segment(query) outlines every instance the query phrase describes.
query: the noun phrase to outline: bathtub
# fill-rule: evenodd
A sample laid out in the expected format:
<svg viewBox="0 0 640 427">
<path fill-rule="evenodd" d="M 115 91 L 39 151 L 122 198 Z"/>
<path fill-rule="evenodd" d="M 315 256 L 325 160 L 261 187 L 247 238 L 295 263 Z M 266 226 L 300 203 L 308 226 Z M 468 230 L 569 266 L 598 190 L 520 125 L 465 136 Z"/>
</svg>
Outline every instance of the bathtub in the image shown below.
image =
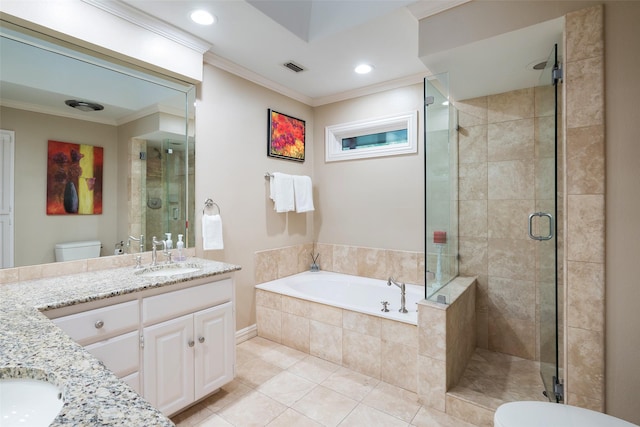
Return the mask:
<svg viewBox="0 0 640 427">
<path fill-rule="evenodd" d="M 372 279 L 363 277 L 324 271 L 317 272 L 305 272 L 257 285 L 256 288 L 263 290 L 340 308 L 411 324 L 417 326 L 417 303 L 424 298 L 424 286 L 406 284 L 406 306 L 408 313 L 399 313 L 401 295 L 400 290 L 396 285 L 388 286 L 386 280 Z M 389 312 L 381 312 L 382 306 L 381 301 L 389 301 Z"/>
</svg>

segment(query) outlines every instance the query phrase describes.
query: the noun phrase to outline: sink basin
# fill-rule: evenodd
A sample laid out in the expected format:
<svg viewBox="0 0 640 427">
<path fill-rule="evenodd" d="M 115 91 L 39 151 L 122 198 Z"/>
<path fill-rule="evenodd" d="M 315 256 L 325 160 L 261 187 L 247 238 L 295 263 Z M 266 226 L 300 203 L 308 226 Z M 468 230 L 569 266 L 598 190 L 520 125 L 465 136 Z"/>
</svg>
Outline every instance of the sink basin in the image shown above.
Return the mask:
<svg viewBox="0 0 640 427">
<path fill-rule="evenodd" d="M 54 385 L 48 382 L 40 380 L 23 378 L 11 378 L 7 379 L 0 379 L 0 423 L 3 427 L 26 426 L 49 426 L 59 413 L 64 403 L 62 399 L 60 390 Z"/>
<path fill-rule="evenodd" d="M 196 264 L 190 264 L 172 263 L 174 264 L 169 264 L 146 268 L 135 273 L 143 277 L 165 277 L 183 274 L 193 273 L 201 270 L 201 266 Z"/>
</svg>

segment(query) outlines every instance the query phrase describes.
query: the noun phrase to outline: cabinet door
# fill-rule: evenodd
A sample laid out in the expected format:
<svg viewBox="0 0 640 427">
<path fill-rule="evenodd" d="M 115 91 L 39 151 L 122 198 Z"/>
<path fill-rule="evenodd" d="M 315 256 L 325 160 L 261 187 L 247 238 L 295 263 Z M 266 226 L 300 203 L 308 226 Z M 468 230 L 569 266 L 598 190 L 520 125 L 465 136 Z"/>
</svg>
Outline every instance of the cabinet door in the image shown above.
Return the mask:
<svg viewBox="0 0 640 427">
<path fill-rule="evenodd" d="M 233 306 L 231 301 L 205 310 L 200 311 L 194 314 L 195 334 L 196 339 L 195 348 L 195 400 L 199 399 L 213 392 L 233 379 L 235 359 L 235 326 L 233 320 Z"/>
<path fill-rule="evenodd" d="M 145 398 L 165 415 L 170 415 L 194 401 L 194 364 L 193 315 L 186 315 L 181 317 L 152 326 L 144 328 L 143 332 L 144 342 L 144 357 L 143 390 Z"/>
</svg>

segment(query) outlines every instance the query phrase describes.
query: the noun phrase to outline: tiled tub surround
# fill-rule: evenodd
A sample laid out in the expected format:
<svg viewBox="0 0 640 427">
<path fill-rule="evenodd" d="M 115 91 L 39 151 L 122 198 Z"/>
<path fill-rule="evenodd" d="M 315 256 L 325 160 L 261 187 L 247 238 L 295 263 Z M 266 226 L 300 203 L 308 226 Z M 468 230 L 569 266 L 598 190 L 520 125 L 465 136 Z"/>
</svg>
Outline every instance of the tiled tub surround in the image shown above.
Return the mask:
<svg viewBox="0 0 640 427">
<path fill-rule="evenodd" d="M 154 426 L 170 426 L 174 424 L 119 379 L 102 364 L 51 322 L 40 311 L 57 308 L 138 292 L 143 290 L 176 285 L 186 281 L 229 273 L 238 270 L 239 266 L 200 259 L 189 259 L 203 266 L 200 272 L 171 277 L 147 278 L 136 275 L 132 266 L 115 269 L 5 284 L 0 287 L 0 372 L 5 376 L 16 374 L 42 371 L 47 373 L 49 379 L 62 390 L 65 403 L 53 426 L 69 425 Z"/>
<path fill-rule="evenodd" d="M 396 279 L 407 283 L 424 285 L 425 257 L 423 252 L 409 251 L 320 243 L 308 243 L 298 245 L 260 251 L 255 253 L 255 283 L 257 284 L 285 277 L 309 270 L 311 262 L 311 253 L 318 254 L 318 262 L 321 270 L 385 280 L 392 276 Z M 436 269 L 436 254 L 429 254 L 427 269 L 433 273 Z M 453 266 L 452 260 L 448 259 L 443 265 Z"/>
<path fill-rule="evenodd" d="M 446 287 L 450 304 L 446 305 L 423 300 L 418 303 L 418 320 L 417 325 L 392 320 L 375 315 L 365 314 L 256 288 L 257 335 L 340 365 L 410 391 L 417 392 L 425 405 L 445 411 L 445 392 L 458 381 L 475 349 L 475 313 L 473 309 L 475 302 L 475 278 L 457 278 Z"/>
</svg>

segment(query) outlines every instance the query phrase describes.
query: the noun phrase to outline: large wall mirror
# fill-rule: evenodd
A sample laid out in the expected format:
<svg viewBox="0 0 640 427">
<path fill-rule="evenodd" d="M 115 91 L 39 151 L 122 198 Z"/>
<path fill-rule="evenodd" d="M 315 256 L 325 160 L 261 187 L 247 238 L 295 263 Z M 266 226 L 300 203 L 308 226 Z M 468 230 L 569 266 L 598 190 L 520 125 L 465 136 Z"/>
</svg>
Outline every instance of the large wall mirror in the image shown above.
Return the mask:
<svg viewBox="0 0 640 427">
<path fill-rule="evenodd" d="M 165 233 L 171 233 L 173 242 L 182 233 L 187 247 L 195 245 L 194 230 L 188 226 L 194 223 L 195 128 L 194 123 L 195 86 L 159 75 L 0 20 L 0 128 L 3 136 L 0 193 L 3 202 L 0 216 L 3 268 L 55 262 L 54 249 L 57 243 L 91 240 L 102 242 L 101 256 L 114 255 L 123 241 L 125 252 L 128 237 L 144 235 L 148 251 L 152 236 L 165 240 Z M 47 184 L 51 182 L 49 140 L 102 148 L 101 214 L 47 214 Z M 70 100 L 82 101 L 79 110 L 66 104 Z M 91 103 L 99 104 L 103 109 L 94 112 Z M 129 251 L 138 252 L 139 246 L 136 242 Z"/>
</svg>

